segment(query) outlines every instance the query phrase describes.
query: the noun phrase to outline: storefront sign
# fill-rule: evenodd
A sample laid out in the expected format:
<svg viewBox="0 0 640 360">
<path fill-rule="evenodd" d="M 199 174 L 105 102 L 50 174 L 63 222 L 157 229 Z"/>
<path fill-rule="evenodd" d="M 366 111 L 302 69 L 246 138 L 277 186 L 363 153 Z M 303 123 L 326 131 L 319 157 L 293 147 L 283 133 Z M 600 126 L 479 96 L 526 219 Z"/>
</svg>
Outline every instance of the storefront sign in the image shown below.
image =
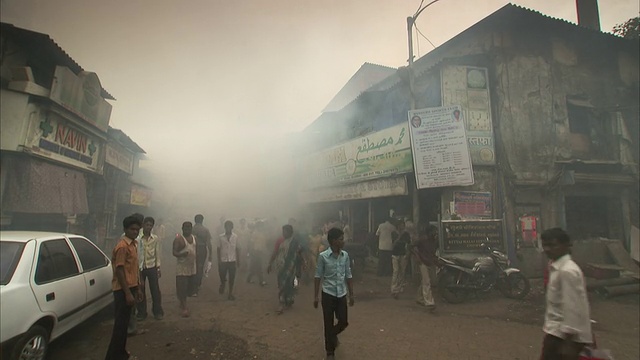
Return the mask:
<svg viewBox="0 0 640 360">
<path fill-rule="evenodd" d="M 487 68 L 460 66 L 444 66 L 442 70 L 442 96 L 443 106 L 457 105 L 461 106 L 466 127 L 467 139 L 469 146 L 473 165 L 495 165 L 495 151 L 488 77 Z"/>
<path fill-rule="evenodd" d="M 409 111 L 409 120 L 416 180 L 419 189 L 428 188 L 454 186 L 465 186 L 474 184 L 473 173 L 465 131 L 463 115 L 459 106 L 449 106 L 431 108 Z"/>
<path fill-rule="evenodd" d="M 51 100 L 77 115 L 87 122 L 101 130 L 107 132 L 112 106 L 101 95 L 102 87 L 96 73 L 83 72 L 76 76 L 68 67 L 57 66 L 54 75 L 54 79 L 51 88 L 50 96 Z"/>
<path fill-rule="evenodd" d="M 302 202 L 324 202 L 359 199 L 373 198 L 389 196 L 393 196 L 408 195 L 408 191 L 406 179 L 403 175 L 399 177 L 384 178 L 340 186 L 320 188 L 304 191 L 301 195 Z"/>
<path fill-rule="evenodd" d="M 454 213 L 464 219 L 474 219 L 481 218 L 488 219 L 492 217 L 492 194 L 489 192 L 456 191 L 455 191 L 454 194 Z"/>
<path fill-rule="evenodd" d="M 441 243 L 441 247 L 446 252 L 478 252 L 482 251 L 482 243 L 494 248 L 504 250 L 505 248 L 502 220 L 498 219 L 492 219 L 490 220 L 472 220 L 468 221 L 462 220 L 454 220 L 442 221 L 442 232 L 440 235 Z"/>
<path fill-rule="evenodd" d="M 132 205 L 142 206 L 145 207 L 149 207 L 151 202 L 152 193 L 151 189 L 146 188 L 138 185 L 132 184 L 131 188 L 130 203 Z"/>
<path fill-rule="evenodd" d="M 412 166 L 410 142 L 406 124 L 400 124 L 363 137 L 354 139 L 345 143 L 311 155 L 304 159 L 303 164 L 308 188 L 369 180 L 397 174 L 409 173 L 413 170 Z"/>
<path fill-rule="evenodd" d="M 30 123 L 24 145 L 26 149 L 39 155 L 74 166 L 100 173 L 102 172 L 102 164 L 100 161 L 100 153 L 103 147 L 103 140 L 80 130 L 58 115 L 53 113 L 49 113 L 40 118 L 35 117 Z"/>
<path fill-rule="evenodd" d="M 133 173 L 134 154 L 121 146 L 113 143 L 108 143 L 106 147 L 106 154 L 105 161 L 111 165 L 129 174 Z"/>
</svg>

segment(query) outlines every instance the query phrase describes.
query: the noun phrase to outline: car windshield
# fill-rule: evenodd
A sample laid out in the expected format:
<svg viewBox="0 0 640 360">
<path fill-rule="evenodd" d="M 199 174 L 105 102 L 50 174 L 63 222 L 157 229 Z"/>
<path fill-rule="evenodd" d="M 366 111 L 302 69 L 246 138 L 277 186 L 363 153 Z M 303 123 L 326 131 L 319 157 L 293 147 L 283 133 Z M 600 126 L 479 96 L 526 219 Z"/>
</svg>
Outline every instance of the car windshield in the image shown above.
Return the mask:
<svg viewBox="0 0 640 360">
<path fill-rule="evenodd" d="M 0 242 L 0 285 L 7 285 L 10 281 L 12 277 L 22 253 L 25 244 L 17 242 Z"/>
</svg>

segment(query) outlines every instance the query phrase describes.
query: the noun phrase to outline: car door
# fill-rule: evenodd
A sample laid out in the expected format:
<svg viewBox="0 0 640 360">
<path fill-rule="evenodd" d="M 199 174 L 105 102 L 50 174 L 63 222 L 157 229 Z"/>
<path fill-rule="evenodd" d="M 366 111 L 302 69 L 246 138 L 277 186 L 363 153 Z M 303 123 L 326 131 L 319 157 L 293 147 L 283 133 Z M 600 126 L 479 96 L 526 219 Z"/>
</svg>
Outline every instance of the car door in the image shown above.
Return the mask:
<svg viewBox="0 0 640 360">
<path fill-rule="evenodd" d="M 82 321 L 82 310 L 86 302 L 86 289 L 84 280 L 70 246 L 64 237 L 41 241 L 37 250 L 34 275 L 31 282 L 32 288 L 39 306 L 44 314 L 54 314 L 57 319 L 58 323 L 54 328 L 51 335 L 52 339 L 67 331 Z"/>
<path fill-rule="evenodd" d="M 112 282 L 113 274 L 110 262 L 104 253 L 88 240 L 82 237 L 68 237 L 80 262 L 87 292 L 87 301 L 85 315 L 86 319 L 97 312 L 113 301 L 112 292 Z"/>
</svg>

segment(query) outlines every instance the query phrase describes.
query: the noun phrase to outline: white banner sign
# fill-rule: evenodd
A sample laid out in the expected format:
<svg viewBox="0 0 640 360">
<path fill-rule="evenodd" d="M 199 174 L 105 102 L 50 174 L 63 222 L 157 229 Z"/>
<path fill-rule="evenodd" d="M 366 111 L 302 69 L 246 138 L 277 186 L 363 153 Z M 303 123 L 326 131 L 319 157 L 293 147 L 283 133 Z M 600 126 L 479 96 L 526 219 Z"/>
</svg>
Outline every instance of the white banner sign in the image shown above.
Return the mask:
<svg viewBox="0 0 640 360">
<path fill-rule="evenodd" d="M 465 130 L 463 114 L 461 107 L 457 106 L 438 107 L 409 111 L 408 115 L 415 174 L 418 189 L 454 186 L 465 186 L 474 184 L 473 172 Z"/>
<path fill-rule="evenodd" d="M 400 177 L 382 178 L 342 186 L 318 188 L 305 191 L 301 193 L 301 200 L 304 202 L 325 202 L 347 200 L 373 198 L 391 196 L 397 196 L 408 195 L 408 189 L 405 176 L 398 176 Z"/>
</svg>

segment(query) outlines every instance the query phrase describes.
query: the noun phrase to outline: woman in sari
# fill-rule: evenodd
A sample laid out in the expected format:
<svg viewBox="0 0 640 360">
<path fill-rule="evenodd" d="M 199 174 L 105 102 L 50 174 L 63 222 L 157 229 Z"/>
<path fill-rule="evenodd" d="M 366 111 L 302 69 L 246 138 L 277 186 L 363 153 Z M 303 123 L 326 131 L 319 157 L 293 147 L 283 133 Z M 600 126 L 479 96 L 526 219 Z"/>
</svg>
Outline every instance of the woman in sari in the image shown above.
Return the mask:
<svg viewBox="0 0 640 360">
<path fill-rule="evenodd" d="M 275 247 L 268 266 L 267 272 L 270 273 L 275 261 L 275 268 L 277 272 L 277 276 L 279 303 L 278 314 L 282 314 L 285 309 L 289 308 L 293 305 L 295 296 L 295 286 L 294 284 L 296 277 L 301 275 L 297 273 L 298 266 L 302 260 L 302 248 L 298 239 L 293 238 L 293 229 L 291 225 L 284 225 L 282 229 L 282 237 L 277 240 Z"/>
</svg>

